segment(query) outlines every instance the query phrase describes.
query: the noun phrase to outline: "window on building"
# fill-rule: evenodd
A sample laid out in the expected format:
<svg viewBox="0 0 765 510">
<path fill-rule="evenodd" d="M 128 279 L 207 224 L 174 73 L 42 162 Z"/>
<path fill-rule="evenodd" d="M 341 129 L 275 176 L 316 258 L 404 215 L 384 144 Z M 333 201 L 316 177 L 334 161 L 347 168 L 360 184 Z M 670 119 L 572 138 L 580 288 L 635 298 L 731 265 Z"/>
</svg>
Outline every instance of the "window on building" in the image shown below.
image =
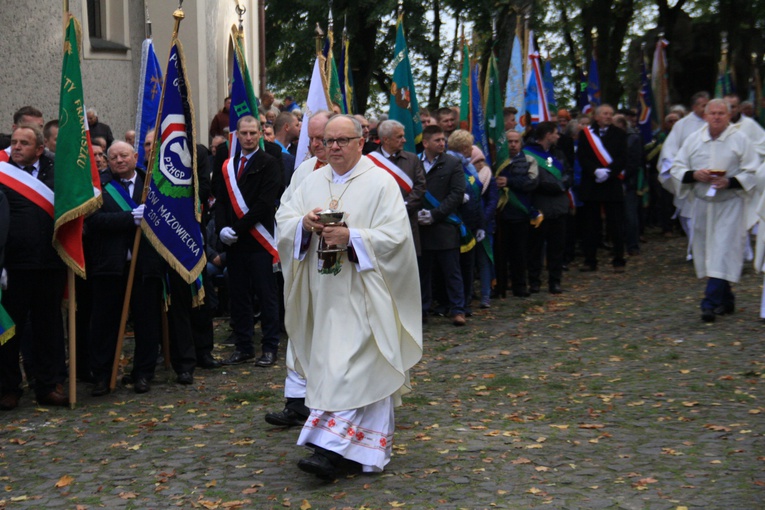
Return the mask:
<svg viewBox="0 0 765 510">
<path fill-rule="evenodd" d="M 88 0 L 84 2 L 87 31 L 85 54 L 86 58 L 118 58 L 127 54 L 129 50 L 128 4 L 127 0 Z"/>
</svg>

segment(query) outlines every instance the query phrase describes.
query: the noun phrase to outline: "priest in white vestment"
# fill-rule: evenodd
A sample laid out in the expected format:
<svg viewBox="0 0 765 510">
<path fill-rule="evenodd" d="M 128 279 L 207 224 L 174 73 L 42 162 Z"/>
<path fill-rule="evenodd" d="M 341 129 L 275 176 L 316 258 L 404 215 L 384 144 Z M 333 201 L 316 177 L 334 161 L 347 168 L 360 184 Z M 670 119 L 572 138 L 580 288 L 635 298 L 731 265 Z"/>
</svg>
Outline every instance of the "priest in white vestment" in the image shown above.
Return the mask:
<svg viewBox="0 0 765 510">
<path fill-rule="evenodd" d="M 277 213 L 278 243 L 285 282 L 285 323 L 290 339 L 292 369 L 307 379 L 306 403 L 311 412 L 297 443 L 312 447 L 315 454 L 297 463 L 301 470 L 329 479 L 351 471 L 381 472 L 390 459 L 394 425 L 393 408 L 400 403 L 400 396 L 410 390 L 408 371 L 422 356 L 422 336 L 418 268 L 408 217 L 397 183 L 389 174 L 362 156 L 363 141 L 361 124 L 351 116 L 334 116 L 327 124 L 324 137 L 330 164 L 307 176 Z M 316 254 L 320 237 L 329 245 L 347 245 L 349 249 L 329 265 Z M 316 213 L 328 209 L 343 211 L 346 215 L 344 226 L 322 226 Z"/>
<path fill-rule="evenodd" d="M 695 203 L 693 249 L 695 269 L 699 278 L 708 277 L 704 298 L 701 303 L 702 321 L 713 322 L 717 316 L 735 312 L 735 300 L 730 284 L 739 281 L 743 265 L 746 236 L 745 200 L 748 193 L 754 188 L 758 158 L 748 138 L 730 124 L 730 107 L 722 100 L 714 99 L 707 104 L 706 113 L 707 126 L 695 133 L 684 142 L 673 163 L 671 174 L 676 183 L 679 198 L 692 197 Z"/>
</svg>

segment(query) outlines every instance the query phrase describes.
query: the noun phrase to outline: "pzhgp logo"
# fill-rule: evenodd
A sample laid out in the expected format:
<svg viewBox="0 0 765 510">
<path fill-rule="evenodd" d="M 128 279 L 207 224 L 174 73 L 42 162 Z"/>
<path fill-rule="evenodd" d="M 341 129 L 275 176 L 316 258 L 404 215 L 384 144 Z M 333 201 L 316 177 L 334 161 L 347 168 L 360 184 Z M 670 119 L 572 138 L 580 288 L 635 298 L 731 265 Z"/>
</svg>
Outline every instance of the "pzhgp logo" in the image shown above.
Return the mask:
<svg viewBox="0 0 765 510">
<path fill-rule="evenodd" d="M 178 186 L 188 186 L 192 184 L 192 160 L 186 130 L 185 119 L 183 115 L 169 115 L 164 120 L 162 127 L 162 141 L 160 149 L 159 170 L 172 184 Z"/>
</svg>

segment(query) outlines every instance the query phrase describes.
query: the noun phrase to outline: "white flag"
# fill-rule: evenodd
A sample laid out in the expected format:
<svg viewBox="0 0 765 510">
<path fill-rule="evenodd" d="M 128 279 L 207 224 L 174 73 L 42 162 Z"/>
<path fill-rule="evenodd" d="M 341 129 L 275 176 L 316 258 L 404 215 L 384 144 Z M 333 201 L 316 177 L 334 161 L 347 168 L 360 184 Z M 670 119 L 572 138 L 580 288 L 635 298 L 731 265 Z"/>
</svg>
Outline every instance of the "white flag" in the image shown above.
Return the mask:
<svg viewBox="0 0 765 510">
<path fill-rule="evenodd" d="M 302 162 L 310 157 L 309 150 L 308 121 L 313 114 L 321 110 L 331 110 L 327 101 L 327 94 L 324 87 L 320 67 L 319 59 L 317 56 L 315 63 L 307 97 L 305 109 L 303 111 L 303 119 L 295 161 L 295 168 L 297 168 Z"/>
</svg>

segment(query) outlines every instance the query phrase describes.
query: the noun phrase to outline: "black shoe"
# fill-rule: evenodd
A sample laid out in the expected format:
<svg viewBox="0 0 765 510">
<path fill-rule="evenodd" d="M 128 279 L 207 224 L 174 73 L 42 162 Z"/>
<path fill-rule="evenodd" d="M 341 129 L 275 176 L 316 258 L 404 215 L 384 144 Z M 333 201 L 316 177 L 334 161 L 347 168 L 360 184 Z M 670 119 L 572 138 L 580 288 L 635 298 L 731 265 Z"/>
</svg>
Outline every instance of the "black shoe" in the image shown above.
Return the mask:
<svg viewBox="0 0 765 510">
<path fill-rule="evenodd" d="M 561 294 L 563 291 L 560 283 L 550 283 L 549 286 L 549 293 L 554 294 Z"/>
<path fill-rule="evenodd" d="M 716 316 L 714 310 L 710 309 L 704 309 L 702 310 L 701 319 L 705 322 L 713 322 L 716 320 Z"/>
<path fill-rule="evenodd" d="M 725 304 L 717 307 L 713 309 L 714 314 L 719 315 L 733 314 L 735 311 L 735 305 L 733 304 Z"/>
<path fill-rule="evenodd" d="M 537 283 L 533 283 L 529 285 L 529 287 L 528 292 L 532 294 L 539 293 L 541 289 L 541 285 Z"/>
<path fill-rule="evenodd" d="M 185 385 L 189 385 L 193 384 L 194 380 L 193 376 L 191 372 L 183 372 L 179 373 L 176 380 L 178 384 Z"/>
<path fill-rule="evenodd" d="M 197 361 L 196 366 L 200 368 L 207 369 L 214 369 L 219 368 L 222 366 L 221 362 L 216 359 L 208 352 L 197 356 Z"/>
<path fill-rule="evenodd" d="M 313 474 L 320 478 L 327 480 L 334 480 L 336 477 L 337 471 L 334 464 L 326 457 L 317 452 L 309 457 L 298 461 L 298 466 L 302 471 Z"/>
<path fill-rule="evenodd" d="M 276 352 L 264 352 L 255 362 L 256 366 L 263 367 L 267 367 L 272 366 L 276 363 L 277 357 Z"/>
<path fill-rule="evenodd" d="M 228 358 L 222 361 L 222 365 L 234 365 L 244 363 L 255 358 L 255 354 L 246 354 L 239 351 L 234 351 Z"/>
<path fill-rule="evenodd" d="M 283 411 L 276 413 L 270 413 L 266 414 L 265 419 L 266 422 L 272 425 L 283 427 L 299 426 L 303 426 L 307 420 L 309 416 L 304 416 L 286 407 Z"/>
<path fill-rule="evenodd" d="M 134 389 L 135 393 L 140 394 L 146 393 L 150 391 L 150 387 L 148 379 L 144 377 L 137 377 L 134 382 Z"/>
<path fill-rule="evenodd" d="M 591 265 L 584 265 L 579 268 L 580 273 L 581 272 L 592 272 L 597 271 L 597 266 Z"/>
<path fill-rule="evenodd" d="M 97 381 L 94 386 L 91 392 L 91 396 L 96 397 L 104 396 L 110 393 L 110 389 L 108 383 L 105 381 Z"/>
<path fill-rule="evenodd" d="M 128 374 L 127 374 L 122 377 L 121 382 L 122 385 L 129 385 L 133 384 L 133 379 L 132 375 Z"/>
</svg>

